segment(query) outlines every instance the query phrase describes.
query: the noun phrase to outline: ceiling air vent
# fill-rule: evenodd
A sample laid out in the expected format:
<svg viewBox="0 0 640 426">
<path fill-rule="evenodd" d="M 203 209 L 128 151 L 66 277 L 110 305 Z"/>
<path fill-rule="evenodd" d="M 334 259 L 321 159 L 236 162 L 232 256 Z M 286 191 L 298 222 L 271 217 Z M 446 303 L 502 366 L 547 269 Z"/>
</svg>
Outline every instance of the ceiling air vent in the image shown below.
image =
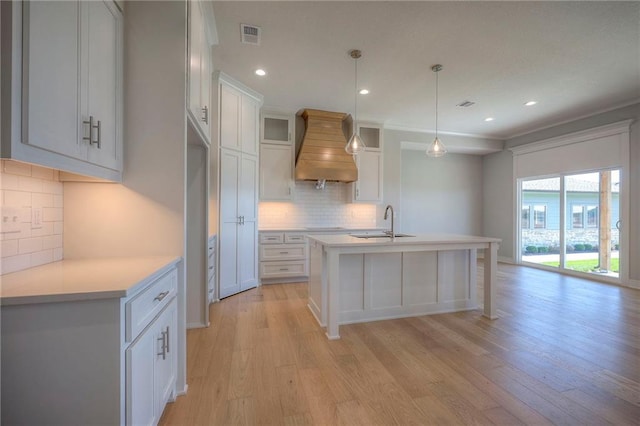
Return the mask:
<svg viewBox="0 0 640 426">
<path fill-rule="evenodd" d="M 466 100 L 456 105 L 458 107 L 467 108 L 472 106 L 475 105 L 475 102 L 470 101 Z"/>
<path fill-rule="evenodd" d="M 261 32 L 261 28 L 256 26 L 245 24 L 241 24 L 241 41 L 245 44 L 260 45 Z"/>
</svg>

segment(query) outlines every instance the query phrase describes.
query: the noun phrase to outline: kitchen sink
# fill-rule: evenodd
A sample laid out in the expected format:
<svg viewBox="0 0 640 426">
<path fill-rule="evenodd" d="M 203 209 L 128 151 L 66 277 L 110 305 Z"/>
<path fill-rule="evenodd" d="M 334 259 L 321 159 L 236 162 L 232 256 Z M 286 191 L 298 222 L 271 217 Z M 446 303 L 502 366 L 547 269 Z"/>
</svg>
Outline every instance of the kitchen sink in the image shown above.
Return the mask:
<svg viewBox="0 0 640 426">
<path fill-rule="evenodd" d="M 382 232 L 384 233 L 376 233 L 354 234 L 350 234 L 350 236 L 357 238 L 369 239 L 370 238 L 389 238 L 391 237 L 390 233 Z M 413 235 L 399 233 L 396 233 L 394 237 L 416 237 Z"/>
</svg>

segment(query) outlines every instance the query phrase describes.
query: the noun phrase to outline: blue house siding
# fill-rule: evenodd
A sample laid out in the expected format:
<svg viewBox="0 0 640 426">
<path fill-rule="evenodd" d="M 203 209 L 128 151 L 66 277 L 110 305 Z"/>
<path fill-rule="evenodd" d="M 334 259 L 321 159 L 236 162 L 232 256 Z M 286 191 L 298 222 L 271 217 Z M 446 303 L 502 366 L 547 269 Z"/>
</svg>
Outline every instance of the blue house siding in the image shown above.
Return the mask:
<svg viewBox="0 0 640 426">
<path fill-rule="evenodd" d="M 531 191 L 522 191 L 522 207 L 529 207 L 530 215 L 528 228 L 524 226 L 521 230 L 522 249 L 524 254 L 526 246 L 544 247 L 550 251 L 555 252 L 559 251 L 560 207 L 560 194 L 556 191 Z M 598 226 L 588 226 L 588 218 L 586 213 L 583 214 L 583 227 L 573 227 L 573 206 L 599 206 L 599 192 L 567 192 L 566 215 L 565 221 L 567 228 L 565 236 L 567 251 L 571 251 L 574 244 L 589 244 L 597 248 L 599 241 L 599 231 Z M 611 227 L 611 239 L 614 246 L 619 243 L 619 233 L 615 225 L 619 219 L 619 194 L 614 192 L 612 196 Z M 544 228 L 535 228 L 534 217 L 534 206 L 546 206 L 546 223 Z"/>
</svg>

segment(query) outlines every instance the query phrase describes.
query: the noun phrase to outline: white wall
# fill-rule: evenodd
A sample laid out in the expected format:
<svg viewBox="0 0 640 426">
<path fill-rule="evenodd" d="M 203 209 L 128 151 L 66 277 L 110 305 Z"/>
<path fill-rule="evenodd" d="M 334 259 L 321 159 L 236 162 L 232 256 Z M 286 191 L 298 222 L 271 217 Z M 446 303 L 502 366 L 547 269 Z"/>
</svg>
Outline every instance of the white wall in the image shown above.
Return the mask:
<svg viewBox="0 0 640 426">
<path fill-rule="evenodd" d="M 185 170 L 186 128 L 185 110 L 186 88 L 186 19 L 185 2 L 127 2 L 125 7 L 124 48 L 124 106 L 125 113 L 124 138 L 124 173 L 123 184 L 65 182 L 64 195 L 65 208 L 64 213 L 65 226 L 64 245 L 66 258 L 81 258 L 119 256 L 182 255 L 184 243 Z"/>
<path fill-rule="evenodd" d="M 440 158 L 429 158 L 421 151 L 403 150 L 401 157 L 402 164 L 401 181 L 401 208 L 403 219 L 401 230 L 408 233 L 451 233 L 473 235 L 482 235 L 483 196 L 482 179 L 482 157 L 462 154 L 448 154 Z"/>
</svg>

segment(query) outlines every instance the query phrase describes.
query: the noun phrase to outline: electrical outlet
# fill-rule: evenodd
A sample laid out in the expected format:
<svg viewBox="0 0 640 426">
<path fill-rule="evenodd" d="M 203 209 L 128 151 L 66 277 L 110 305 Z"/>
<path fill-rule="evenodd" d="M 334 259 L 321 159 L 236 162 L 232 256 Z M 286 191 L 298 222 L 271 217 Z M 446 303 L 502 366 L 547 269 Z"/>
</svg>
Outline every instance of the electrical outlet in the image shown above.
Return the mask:
<svg viewBox="0 0 640 426">
<path fill-rule="evenodd" d="M 19 209 L 13 207 L 3 206 L 1 212 L 0 232 L 5 233 L 20 232 L 20 218 Z"/>
<path fill-rule="evenodd" d="M 41 207 L 33 207 L 31 210 L 31 228 L 33 229 L 37 229 L 42 228 L 42 221 L 43 211 Z"/>
</svg>

